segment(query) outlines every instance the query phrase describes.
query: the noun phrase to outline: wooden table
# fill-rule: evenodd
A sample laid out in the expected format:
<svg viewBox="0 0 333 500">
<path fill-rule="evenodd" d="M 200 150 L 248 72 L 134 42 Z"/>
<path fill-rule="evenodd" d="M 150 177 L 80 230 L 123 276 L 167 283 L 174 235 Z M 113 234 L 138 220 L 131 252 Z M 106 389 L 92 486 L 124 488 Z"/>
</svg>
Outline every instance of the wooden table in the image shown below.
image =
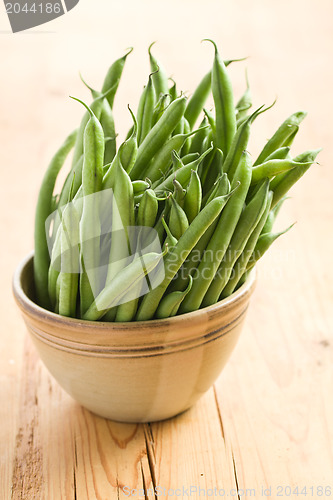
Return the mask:
<svg viewBox="0 0 333 500">
<path fill-rule="evenodd" d="M 36 500 L 154 498 L 152 488 L 159 485 L 160 498 L 200 498 L 205 496 L 245 498 L 262 497 L 321 498 L 333 493 L 333 342 L 332 189 L 333 183 L 332 156 L 332 32 L 333 6 L 329 0 L 268 2 L 261 0 L 231 2 L 216 0 L 157 3 L 151 0 L 114 2 L 82 0 L 68 15 L 34 31 L 12 36 L 4 12 L 0 11 L 0 109 L 1 163 L 0 202 L 1 250 L 0 423 L 0 499 L 32 499 Z M 92 85 L 99 86 L 108 65 L 132 43 L 136 49 L 128 62 L 116 106 L 117 127 L 122 137 L 131 120 L 126 109 L 128 101 L 134 108 L 148 72 L 146 49 L 151 40 L 158 39 L 155 51 L 178 80 L 180 89 L 191 91 L 212 62 L 212 47 L 199 41 L 208 35 L 216 40 L 226 58 L 246 56 L 255 105 L 268 104 L 279 96 L 276 106 L 257 120 L 249 149 L 254 156 L 284 118 L 296 110 L 306 108 L 309 114 L 293 147 L 294 152 L 324 146 L 319 165 L 315 165 L 293 191 L 293 198 L 287 201 L 279 219 L 279 228 L 298 220 L 292 231 L 278 241 L 259 266 L 259 279 L 242 337 L 227 367 L 211 390 L 189 412 L 169 421 L 144 425 L 127 425 L 104 420 L 79 407 L 55 383 L 37 357 L 11 295 L 11 276 L 18 262 L 32 247 L 33 217 L 38 188 L 48 160 L 67 133 L 75 127 L 83 110 L 66 96 L 88 97 L 77 76 L 79 68 Z M 244 62 L 230 68 L 238 98 L 244 87 Z"/>
</svg>

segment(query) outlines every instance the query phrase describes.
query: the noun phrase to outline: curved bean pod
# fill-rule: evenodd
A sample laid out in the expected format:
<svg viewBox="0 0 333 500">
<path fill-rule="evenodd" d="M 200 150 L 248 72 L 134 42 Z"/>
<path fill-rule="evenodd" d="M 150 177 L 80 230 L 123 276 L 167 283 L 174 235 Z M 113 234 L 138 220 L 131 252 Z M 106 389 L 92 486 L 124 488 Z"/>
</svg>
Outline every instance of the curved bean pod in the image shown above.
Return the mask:
<svg viewBox="0 0 333 500">
<path fill-rule="evenodd" d="M 172 292 L 167 295 L 163 297 L 156 311 L 155 315 L 157 319 L 162 319 L 175 316 L 176 315 L 181 304 L 184 299 L 191 289 L 193 280 L 191 275 L 188 279 L 189 282 L 187 288 L 183 291 L 178 291 Z"/>
<path fill-rule="evenodd" d="M 104 288 L 96 298 L 82 318 L 91 321 L 96 321 L 106 314 L 107 311 L 113 307 L 119 304 L 120 299 L 121 300 L 141 283 L 142 283 L 146 275 L 150 273 L 156 267 L 163 257 L 163 254 L 150 253 L 135 259 L 127 266 L 120 271 L 114 278 L 111 283 Z"/>
<path fill-rule="evenodd" d="M 109 69 L 103 83 L 102 93 L 108 92 L 107 91 L 112 88 L 112 92 L 108 93 L 107 99 L 110 105 L 111 109 L 113 108 L 114 99 L 117 91 L 122 74 L 125 63 L 128 56 L 133 50 L 131 47 L 126 54 L 114 62 Z"/>
<path fill-rule="evenodd" d="M 235 111 L 232 86 L 224 63 L 220 57 L 215 42 L 207 39 L 209 41 L 213 44 L 215 51 L 215 55 L 212 72 L 212 92 L 215 105 L 216 115 L 216 146 L 223 151 L 224 155 L 226 156 L 230 148 L 232 140 L 236 131 L 236 116 Z"/>
<path fill-rule="evenodd" d="M 137 122 L 135 117 L 132 111 L 128 105 L 128 108 L 130 112 L 133 120 L 133 127 L 131 136 L 124 142 L 120 152 L 120 161 L 122 166 L 129 175 L 135 163 L 136 158 L 138 149 L 137 146 Z"/>
<path fill-rule="evenodd" d="M 184 115 L 188 122 L 191 128 L 193 128 L 198 118 L 204 107 L 206 101 L 211 91 L 211 71 L 209 71 L 203 78 L 189 100 L 187 105 L 186 110 Z"/>
<path fill-rule="evenodd" d="M 138 129 L 137 134 L 137 143 L 139 147 L 140 145 L 153 126 L 152 121 L 153 114 L 155 105 L 155 92 L 152 81 L 152 74 L 149 74 L 148 82 L 141 96 L 139 103 L 137 114 Z"/>
<path fill-rule="evenodd" d="M 265 161 L 267 161 L 277 159 L 283 160 L 289 158 L 287 159 L 292 159 L 290 158 L 289 157 L 290 147 L 282 147 L 280 148 L 279 148 L 267 157 Z"/>
<path fill-rule="evenodd" d="M 148 50 L 150 62 L 151 71 L 154 72 L 153 77 L 153 82 L 157 98 L 159 98 L 160 94 L 167 94 L 169 90 L 168 85 L 168 78 L 165 71 L 163 67 L 151 53 L 151 47 L 156 43 L 154 42 L 149 46 Z"/>
<path fill-rule="evenodd" d="M 271 178 L 281 173 L 287 172 L 294 168 L 302 166 L 304 167 L 308 166 L 309 167 L 313 162 L 302 163 L 291 160 L 276 159 L 274 160 L 270 160 L 252 168 L 252 179 L 251 184 L 253 185 L 258 183 L 264 178 Z"/>
<path fill-rule="evenodd" d="M 178 241 L 188 228 L 189 224 L 186 214 L 179 204 L 172 195 L 170 199 L 171 201 L 171 206 L 169 218 L 169 223 L 170 229 L 175 237 Z"/>
<path fill-rule="evenodd" d="M 254 164 L 255 166 L 264 162 L 268 156 L 277 149 L 290 144 L 285 144 L 287 140 L 297 132 L 300 124 L 302 120 L 306 117 L 307 113 L 302 111 L 293 114 L 284 121 L 275 133 L 269 140 L 264 147 Z"/>
<path fill-rule="evenodd" d="M 184 202 L 184 210 L 187 216 L 189 224 L 191 223 L 198 214 L 200 212 L 202 200 L 202 190 L 200 178 L 195 170 L 192 170 L 191 175 L 190 181 L 188 186 Z"/>
</svg>

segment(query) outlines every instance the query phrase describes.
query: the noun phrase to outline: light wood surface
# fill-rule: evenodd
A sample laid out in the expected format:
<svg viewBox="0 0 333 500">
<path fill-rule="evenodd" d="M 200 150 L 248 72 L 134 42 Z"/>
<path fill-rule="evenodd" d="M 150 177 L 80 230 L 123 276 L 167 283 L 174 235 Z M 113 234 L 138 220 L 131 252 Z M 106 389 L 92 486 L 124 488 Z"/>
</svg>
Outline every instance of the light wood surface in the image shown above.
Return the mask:
<svg viewBox="0 0 333 500">
<path fill-rule="evenodd" d="M 232 488 L 249 489 L 238 498 L 262 497 L 262 487 L 271 489 L 271 498 L 279 498 L 277 487 L 308 488 L 308 497 L 320 498 L 317 487 L 333 487 L 333 311 L 332 222 L 333 218 L 332 89 L 333 9 L 331 0 L 269 2 L 261 0 L 231 2 L 226 0 L 167 2 L 125 0 L 121 2 L 83 0 L 66 16 L 26 34 L 10 35 L 8 21 L 0 5 L 0 166 L 1 285 L 0 290 L 1 333 L 0 340 L 0 499 L 71 500 L 126 498 L 123 487 L 149 490 L 132 498 L 155 498 L 150 488 L 222 488 L 232 497 Z M 34 208 L 40 181 L 50 156 L 82 115 L 78 104 L 67 99 L 69 94 L 84 98 L 88 95 L 78 78 L 79 69 L 92 85 L 99 86 L 109 64 L 129 46 L 136 47 L 128 61 L 115 109 L 120 137 L 131 122 L 125 105 L 135 106 L 148 72 L 146 49 L 150 41 L 157 40 L 156 53 L 184 91 L 191 91 L 212 62 L 212 47 L 199 41 L 207 36 L 216 40 L 225 58 L 249 56 L 247 63 L 255 104 L 270 103 L 278 96 L 277 106 L 257 120 L 249 149 L 253 156 L 287 115 L 301 108 L 310 112 L 292 149 L 296 152 L 323 146 L 319 161 L 299 184 L 280 215 L 279 228 L 298 220 L 293 230 L 280 240 L 260 264 L 258 283 L 241 340 L 218 382 L 191 410 L 170 421 L 148 425 L 125 425 L 103 420 L 80 408 L 59 388 L 39 361 L 11 295 L 11 279 L 14 268 L 32 246 Z M 244 89 L 244 63 L 239 63 L 230 68 L 237 98 Z M 201 497 L 192 490 L 192 499 Z"/>
</svg>

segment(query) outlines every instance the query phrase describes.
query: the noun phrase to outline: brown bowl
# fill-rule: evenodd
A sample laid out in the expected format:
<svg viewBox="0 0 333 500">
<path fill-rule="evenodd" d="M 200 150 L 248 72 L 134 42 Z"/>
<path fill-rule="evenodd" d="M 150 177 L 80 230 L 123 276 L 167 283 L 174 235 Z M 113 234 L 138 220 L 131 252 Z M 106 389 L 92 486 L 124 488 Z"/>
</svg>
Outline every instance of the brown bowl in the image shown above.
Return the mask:
<svg viewBox="0 0 333 500">
<path fill-rule="evenodd" d="M 77 402 L 97 415 L 122 422 L 141 422 L 161 420 L 174 416 L 192 406 L 212 385 L 222 370 L 238 340 L 251 294 L 254 288 L 255 274 L 251 274 L 248 280 L 235 293 L 215 305 L 168 319 L 125 323 L 93 322 L 64 317 L 41 308 L 33 300 L 33 254 L 29 254 L 19 265 L 13 278 L 13 291 L 32 339 L 44 364 L 58 382 Z"/>
</svg>

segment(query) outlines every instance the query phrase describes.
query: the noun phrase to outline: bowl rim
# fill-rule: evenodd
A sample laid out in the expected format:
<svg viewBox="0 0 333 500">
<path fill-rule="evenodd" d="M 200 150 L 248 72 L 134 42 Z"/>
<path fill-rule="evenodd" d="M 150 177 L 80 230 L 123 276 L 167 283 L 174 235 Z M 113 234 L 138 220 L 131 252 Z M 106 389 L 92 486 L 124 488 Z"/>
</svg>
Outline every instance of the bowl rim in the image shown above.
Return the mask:
<svg viewBox="0 0 333 500">
<path fill-rule="evenodd" d="M 212 313 L 223 308 L 227 309 L 228 307 L 234 304 L 252 291 L 255 285 L 256 277 L 256 267 L 252 269 L 248 278 L 243 285 L 229 296 L 210 306 L 204 307 L 191 312 L 177 315 L 169 318 L 159 319 L 153 319 L 142 321 L 118 322 L 96 321 L 91 321 L 63 316 L 43 308 L 34 302 L 25 292 L 21 283 L 23 273 L 32 260 L 34 255 L 33 250 L 21 260 L 14 273 L 12 285 L 14 297 L 21 307 L 40 319 L 44 318 L 46 320 L 54 322 L 68 326 L 68 325 L 93 328 L 104 329 L 108 330 L 115 325 L 119 329 L 128 328 L 132 325 L 144 327 L 152 327 L 156 324 L 176 324 L 185 319 L 194 319 L 208 313 Z"/>
<path fill-rule="evenodd" d="M 30 252 L 18 265 L 13 276 L 13 293 L 16 301 L 32 334 L 45 342 L 58 345 L 62 349 L 71 350 L 103 352 L 136 351 L 155 351 L 168 345 L 170 349 L 200 342 L 212 340 L 227 333 L 235 327 L 236 323 L 240 322 L 247 307 L 244 305 L 254 289 L 256 278 L 256 270 L 252 270 L 248 279 L 236 292 L 215 304 L 189 313 L 183 314 L 169 318 L 127 322 L 114 322 L 90 321 L 62 316 L 58 314 L 47 310 L 38 305 L 25 293 L 22 283 L 23 274 L 32 263 L 34 253 Z M 240 314 L 233 321 L 220 327 L 218 322 L 222 312 L 228 313 L 232 308 L 236 307 L 239 303 Z M 200 324 L 211 320 L 216 317 L 217 328 L 211 332 L 203 331 L 199 336 L 198 331 Z M 180 326 L 183 331 L 184 335 L 177 335 Z M 80 336 L 76 334 L 80 329 Z"/>
</svg>

